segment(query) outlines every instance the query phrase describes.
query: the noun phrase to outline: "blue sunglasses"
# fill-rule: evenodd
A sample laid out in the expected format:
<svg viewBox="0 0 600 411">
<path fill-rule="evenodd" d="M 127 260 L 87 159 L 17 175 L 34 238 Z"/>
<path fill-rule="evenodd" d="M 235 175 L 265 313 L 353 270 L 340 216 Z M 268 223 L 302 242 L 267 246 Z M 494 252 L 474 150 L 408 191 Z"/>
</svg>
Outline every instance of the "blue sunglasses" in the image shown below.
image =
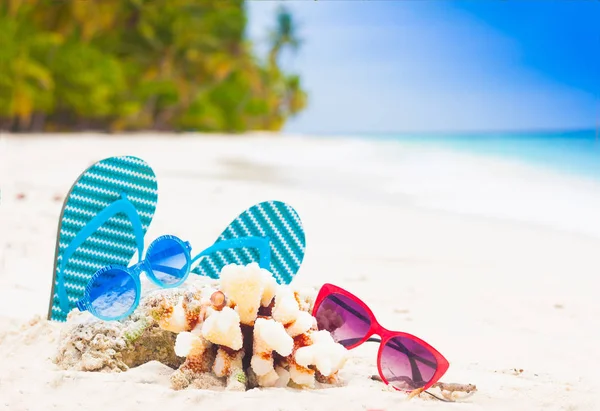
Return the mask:
<svg viewBox="0 0 600 411">
<path fill-rule="evenodd" d="M 130 267 L 111 265 L 99 270 L 92 276 L 85 289 L 83 298 L 77 302 L 77 306 L 80 311 L 88 311 L 101 320 L 110 321 L 118 320 L 128 317 L 139 305 L 141 294 L 141 287 L 140 276 L 143 271 L 153 283 L 162 288 L 172 288 L 180 286 L 188 278 L 192 264 L 202 257 L 212 254 L 217 251 L 241 247 L 256 248 L 259 252 L 259 267 L 269 269 L 271 257 L 270 241 L 269 237 L 243 237 L 219 242 L 206 249 L 194 257 L 190 257 L 191 245 L 172 235 L 165 235 L 154 240 L 148 248 L 144 259 Z"/>
</svg>

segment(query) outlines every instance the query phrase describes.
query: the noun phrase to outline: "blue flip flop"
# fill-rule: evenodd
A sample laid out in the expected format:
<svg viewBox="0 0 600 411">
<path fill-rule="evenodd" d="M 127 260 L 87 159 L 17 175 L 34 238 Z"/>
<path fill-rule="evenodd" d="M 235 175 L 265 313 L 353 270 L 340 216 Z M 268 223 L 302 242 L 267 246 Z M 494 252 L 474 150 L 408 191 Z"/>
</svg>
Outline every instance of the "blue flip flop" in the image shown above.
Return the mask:
<svg viewBox="0 0 600 411">
<path fill-rule="evenodd" d="M 214 244 L 195 258 L 204 257 L 192 273 L 217 278 L 222 268 L 228 264 L 246 265 L 254 261 L 272 273 L 279 284 L 289 284 L 297 273 L 303 260 L 305 252 L 305 236 L 301 220 L 297 212 L 288 204 L 277 201 L 267 201 L 255 205 L 245 211 L 234 220 L 223 232 Z"/>
<path fill-rule="evenodd" d="M 82 173 L 72 187 L 65 200 L 59 221 L 52 288 L 47 319 L 57 321 L 66 321 L 67 314 L 76 306 L 77 301 L 83 297 L 85 288 L 89 280 L 96 271 L 108 265 L 115 264 L 127 266 L 137 251 L 141 256 L 144 248 L 143 238 L 152 220 L 156 208 L 158 191 L 156 176 L 148 164 L 139 158 L 128 156 L 107 158 L 94 164 Z"/>
</svg>

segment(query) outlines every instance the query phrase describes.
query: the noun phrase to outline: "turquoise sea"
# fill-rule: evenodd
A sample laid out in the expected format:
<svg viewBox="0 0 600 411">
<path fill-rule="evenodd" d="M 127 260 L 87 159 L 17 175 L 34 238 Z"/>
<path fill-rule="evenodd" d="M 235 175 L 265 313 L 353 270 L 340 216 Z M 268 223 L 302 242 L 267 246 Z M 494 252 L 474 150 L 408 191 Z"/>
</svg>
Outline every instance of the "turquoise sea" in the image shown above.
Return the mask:
<svg viewBox="0 0 600 411">
<path fill-rule="evenodd" d="M 526 132 L 495 133 L 427 134 L 360 134 L 364 137 L 395 140 L 407 144 L 447 148 L 476 154 L 498 156 L 522 161 L 554 170 L 600 180 L 600 135 L 597 130 L 564 131 Z"/>
</svg>

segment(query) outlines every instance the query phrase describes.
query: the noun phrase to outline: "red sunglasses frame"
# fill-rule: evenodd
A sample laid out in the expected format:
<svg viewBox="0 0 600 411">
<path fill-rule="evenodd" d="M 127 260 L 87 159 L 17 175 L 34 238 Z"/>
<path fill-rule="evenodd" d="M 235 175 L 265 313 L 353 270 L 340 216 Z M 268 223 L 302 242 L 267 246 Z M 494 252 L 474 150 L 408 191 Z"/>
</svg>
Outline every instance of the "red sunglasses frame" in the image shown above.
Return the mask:
<svg viewBox="0 0 600 411">
<path fill-rule="evenodd" d="M 381 358 L 384 347 L 391 338 L 398 337 L 407 338 L 429 350 L 433 355 L 437 364 L 436 370 L 430 381 L 424 386 L 414 391 L 422 392 L 428 389 L 442 377 L 449 368 L 449 363 L 443 355 L 430 345 L 417 337 L 410 334 L 396 331 L 391 331 L 381 326 L 369 307 L 360 299 L 346 290 L 332 284 L 326 283 L 321 288 L 318 294 L 313 307 L 312 315 L 316 318 L 316 314 L 321 304 L 329 295 L 334 294 L 342 295 L 350 299 L 361 307 L 369 317 L 371 325 L 369 330 L 364 337 L 358 342 L 345 348 L 350 350 L 364 343 L 373 335 L 378 335 L 381 339 L 380 345 L 377 357 L 377 364 L 379 375 L 384 383 L 390 385 L 383 373 L 381 367 Z M 395 387 L 391 386 L 399 391 L 405 391 Z"/>
</svg>

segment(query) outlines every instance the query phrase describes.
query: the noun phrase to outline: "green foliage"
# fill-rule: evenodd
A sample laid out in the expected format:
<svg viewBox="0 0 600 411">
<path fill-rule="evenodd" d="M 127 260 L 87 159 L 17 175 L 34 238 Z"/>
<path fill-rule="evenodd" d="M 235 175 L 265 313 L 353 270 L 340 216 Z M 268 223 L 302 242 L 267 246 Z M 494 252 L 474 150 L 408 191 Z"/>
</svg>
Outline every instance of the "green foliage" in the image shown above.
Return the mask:
<svg viewBox="0 0 600 411">
<path fill-rule="evenodd" d="M 300 44 L 293 18 L 284 8 L 275 16 L 275 28 L 271 34 L 271 50 L 267 58 L 261 59 L 254 55 L 252 44 L 245 38 L 246 18 L 243 0 L 74 0 L 69 2 L 48 0 L 4 0 L 0 5 L 0 126 L 17 131 L 41 130 L 74 130 L 90 127 L 111 131 L 148 129 L 240 132 L 259 129 L 277 130 L 306 106 L 306 96 L 298 76 L 284 73 L 276 62 L 283 48 L 297 49 Z"/>
<path fill-rule="evenodd" d="M 247 380 L 245 373 L 242 371 L 241 371 L 237 373 L 235 377 L 237 381 L 243 384 L 246 384 Z"/>
<path fill-rule="evenodd" d="M 142 316 L 140 319 L 129 326 L 124 333 L 124 338 L 127 344 L 131 344 L 137 340 L 146 330 L 151 324 L 151 321 Z"/>
</svg>

